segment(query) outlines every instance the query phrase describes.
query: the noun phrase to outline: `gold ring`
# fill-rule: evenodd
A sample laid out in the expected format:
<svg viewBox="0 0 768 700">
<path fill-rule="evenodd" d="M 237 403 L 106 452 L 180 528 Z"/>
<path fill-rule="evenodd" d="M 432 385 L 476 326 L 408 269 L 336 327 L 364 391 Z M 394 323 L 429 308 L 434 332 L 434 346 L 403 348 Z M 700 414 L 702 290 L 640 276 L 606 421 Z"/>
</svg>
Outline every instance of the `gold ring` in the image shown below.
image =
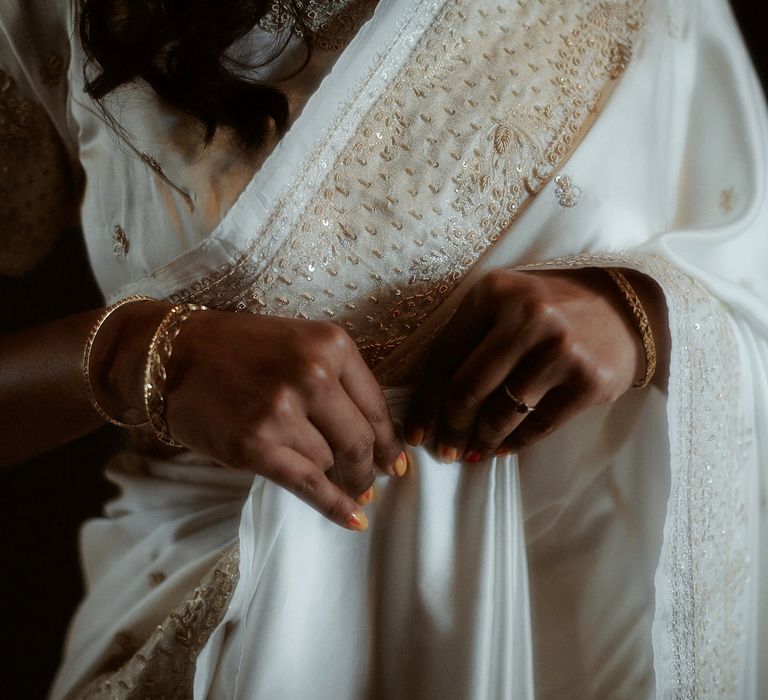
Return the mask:
<svg viewBox="0 0 768 700">
<path fill-rule="evenodd" d="M 537 408 L 535 406 L 531 406 L 517 397 L 511 392 L 506 383 L 502 385 L 507 396 L 513 401 L 514 405 L 515 412 L 522 414 L 527 414 L 535 410 Z"/>
</svg>

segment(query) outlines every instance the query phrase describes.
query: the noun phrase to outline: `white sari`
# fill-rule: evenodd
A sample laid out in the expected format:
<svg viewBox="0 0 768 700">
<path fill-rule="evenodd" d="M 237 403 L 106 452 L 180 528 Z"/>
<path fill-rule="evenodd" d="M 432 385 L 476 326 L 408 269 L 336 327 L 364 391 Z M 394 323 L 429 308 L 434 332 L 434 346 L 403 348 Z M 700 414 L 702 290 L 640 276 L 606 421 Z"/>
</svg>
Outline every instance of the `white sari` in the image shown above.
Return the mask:
<svg viewBox="0 0 768 700">
<path fill-rule="evenodd" d="M 594 408 L 527 453 L 476 466 L 439 464 L 427 449 L 408 450 L 411 469 L 404 480 L 378 479 L 369 533 L 345 533 L 263 478 L 218 469 L 187 453 L 165 460 L 125 455 L 111 469 L 124 494 L 83 531 L 88 594 L 76 618 L 52 698 L 84 697 L 307 698 L 495 698 L 562 697 L 759 698 L 768 694 L 768 675 L 757 654 L 768 643 L 765 491 L 768 402 L 768 235 L 767 124 L 764 103 L 727 8 L 721 1 L 676 2 L 629 0 L 614 3 L 381 0 L 373 18 L 352 39 L 288 133 L 211 232 L 199 216 L 206 203 L 165 164 L 179 157 L 147 124 L 137 138 L 158 148 L 152 177 L 137 175 L 140 159 L 114 143 L 74 87 L 68 120 L 77 124 L 79 156 L 90 178 L 82 215 L 95 271 L 111 300 L 133 293 L 197 301 L 233 311 L 333 319 L 348 329 L 388 390 L 394 417 L 402 417 L 415 369 L 466 290 L 490 268 L 617 266 L 637 269 L 657 280 L 667 297 L 672 345 L 668 391 L 634 390 L 612 405 Z M 75 50 L 69 80 L 77 86 L 80 68 Z"/>
</svg>

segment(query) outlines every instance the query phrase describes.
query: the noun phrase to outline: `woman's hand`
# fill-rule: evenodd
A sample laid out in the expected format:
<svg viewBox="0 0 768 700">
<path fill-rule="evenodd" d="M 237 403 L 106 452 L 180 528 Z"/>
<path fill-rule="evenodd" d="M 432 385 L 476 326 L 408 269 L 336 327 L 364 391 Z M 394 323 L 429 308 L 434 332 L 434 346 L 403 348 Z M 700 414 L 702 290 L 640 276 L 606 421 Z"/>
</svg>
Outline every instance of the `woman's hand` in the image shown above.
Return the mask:
<svg viewBox="0 0 768 700">
<path fill-rule="evenodd" d="M 462 457 L 472 463 L 501 452 L 518 451 L 538 441 L 577 414 L 594 405 L 615 400 L 645 374 L 645 354 L 640 334 L 625 299 L 605 271 L 593 268 L 573 271 L 493 271 L 480 280 L 465 298 L 438 341 L 421 387 L 416 391 L 405 431 L 410 444 L 434 443 L 439 458 L 449 463 Z M 626 271 L 650 318 L 660 358 L 667 356 L 666 323 L 662 293 L 649 278 Z"/>
<path fill-rule="evenodd" d="M 173 343 L 173 353 L 166 366 L 165 415 L 170 433 L 176 440 L 225 466 L 257 472 L 294 493 L 330 519 L 347 528 L 361 530 L 368 524 L 359 504 L 366 503 L 377 465 L 391 474 L 403 474 L 407 464 L 380 387 L 346 332 L 331 323 L 209 311 L 192 314 Z"/>
</svg>

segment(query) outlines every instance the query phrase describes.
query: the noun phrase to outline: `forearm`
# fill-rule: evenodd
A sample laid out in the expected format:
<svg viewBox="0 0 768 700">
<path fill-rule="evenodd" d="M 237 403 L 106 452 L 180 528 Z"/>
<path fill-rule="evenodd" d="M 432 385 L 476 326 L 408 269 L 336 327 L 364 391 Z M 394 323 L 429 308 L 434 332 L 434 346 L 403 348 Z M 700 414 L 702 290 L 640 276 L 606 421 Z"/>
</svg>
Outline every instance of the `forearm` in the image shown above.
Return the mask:
<svg viewBox="0 0 768 700">
<path fill-rule="evenodd" d="M 90 331 L 104 309 L 98 309 L 40 326 L 6 335 L 0 342 L 0 465 L 13 464 L 60 445 L 94 430 L 104 422 L 90 403 L 85 386 L 82 364 L 83 350 Z M 143 368 L 143 349 L 149 341 L 154 326 L 168 305 L 153 302 L 130 305 L 117 311 L 99 331 L 90 362 L 92 384 L 99 403 L 112 415 L 118 418 L 141 411 L 141 379 Z"/>
</svg>

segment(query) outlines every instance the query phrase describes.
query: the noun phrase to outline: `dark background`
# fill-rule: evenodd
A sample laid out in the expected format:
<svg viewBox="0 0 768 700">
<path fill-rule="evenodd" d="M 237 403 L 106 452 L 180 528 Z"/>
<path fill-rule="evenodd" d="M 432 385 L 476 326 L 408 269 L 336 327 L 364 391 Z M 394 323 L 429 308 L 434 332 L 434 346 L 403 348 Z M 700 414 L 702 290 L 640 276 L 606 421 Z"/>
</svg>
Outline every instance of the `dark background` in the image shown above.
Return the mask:
<svg viewBox="0 0 768 700">
<path fill-rule="evenodd" d="M 66 625 L 82 593 L 77 558 L 77 532 L 82 521 L 99 513 L 102 503 L 112 493 L 111 488 L 100 476 L 102 465 L 122 437 L 118 430 L 107 427 L 88 437 L 27 463 L 0 473 L 0 534 L 4 566 L 0 587 L 0 603 L 3 607 L 3 646 L 1 651 L 0 696 L 11 699 L 34 700 L 44 697 L 57 664 Z M 69 230 L 38 270 L 22 280 L 0 279 L 0 333 L 40 323 L 102 304 L 86 261 L 78 232 Z M 765 46 L 765 26 L 761 19 L 763 3 L 740 0 L 733 4 L 764 85 L 768 76 L 768 52 Z"/>
</svg>

